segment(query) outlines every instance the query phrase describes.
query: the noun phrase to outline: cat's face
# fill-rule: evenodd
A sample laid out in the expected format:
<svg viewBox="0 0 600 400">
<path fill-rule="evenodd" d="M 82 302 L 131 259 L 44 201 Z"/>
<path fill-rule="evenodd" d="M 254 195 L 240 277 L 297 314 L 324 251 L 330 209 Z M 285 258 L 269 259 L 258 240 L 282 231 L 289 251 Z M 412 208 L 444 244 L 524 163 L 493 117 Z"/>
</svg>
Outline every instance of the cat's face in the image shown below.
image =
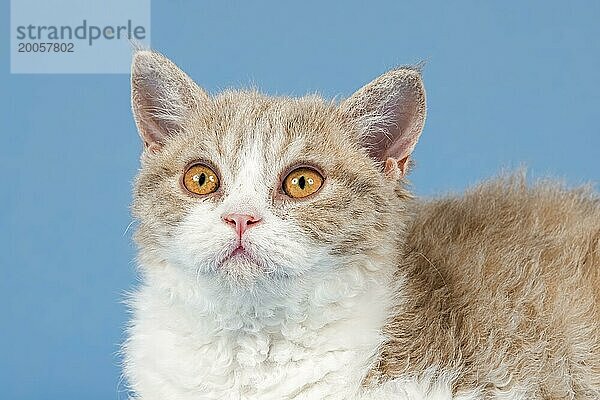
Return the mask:
<svg viewBox="0 0 600 400">
<path fill-rule="evenodd" d="M 418 134 L 408 144 L 401 144 L 384 129 L 394 116 L 389 110 L 369 109 L 365 98 L 371 95 L 367 90 L 339 105 L 313 97 L 297 99 L 273 98 L 253 92 L 227 92 L 211 98 L 170 62 L 155 53 L 143 52 L 135 57 L 133 73 L 133 106 L 140 133 L 147 146 L 142 159 L 142 168 L 135 184 L 134 213 L 140 223 L 137 238 L 143 258 L 157 262 L 168 262 L 195 276 L 209 276 L 233 286 L 247 286 L 265 280 L 283 280 L 343 266 L 357 258 L 368 259 L 383 256 L 382 248 L 393 248 L 402 225 L 402 191 L 398 182 Z M 369 127 L 385 133 L 383 138 L 364 134 Z M 395 145 L 402 151 L 387 152 Z M 398 128 L 403 121 L 392 121 Z M 384 174 L 381 163 L 387 160 Z M 422 120 L 417 128 L 420 134 Z M 419 110 L 422 119 L 425 111 Z"/>
</svg>

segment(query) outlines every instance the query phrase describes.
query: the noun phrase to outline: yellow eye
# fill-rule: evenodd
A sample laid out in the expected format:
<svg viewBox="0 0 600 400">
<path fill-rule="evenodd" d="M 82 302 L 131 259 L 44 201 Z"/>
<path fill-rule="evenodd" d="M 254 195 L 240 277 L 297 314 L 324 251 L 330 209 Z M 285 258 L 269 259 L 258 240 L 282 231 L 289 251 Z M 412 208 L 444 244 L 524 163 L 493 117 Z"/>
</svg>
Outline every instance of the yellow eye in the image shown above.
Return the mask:
<svg viewBox="0 0 600 400">
<path fill-rule="evenodd" d="M 183 177 L 183 185 L 191 193 L 199 195 L 206 195 L 215 192 L 219 186 L 219 180 L 216 173 L 212 169 L 205 165 L 201 164 L 194 164 L 188 168 Z"/>
<path fill-rule="evenodd" d="M 314 169 L 307 167 L 300 167 L 289 173 L 283 182 L 283 191 L 289 196 L 293 198 L 304 198 L 316 192 L 321 188 L 324 179 L 322 175 Z"/>
</svg>

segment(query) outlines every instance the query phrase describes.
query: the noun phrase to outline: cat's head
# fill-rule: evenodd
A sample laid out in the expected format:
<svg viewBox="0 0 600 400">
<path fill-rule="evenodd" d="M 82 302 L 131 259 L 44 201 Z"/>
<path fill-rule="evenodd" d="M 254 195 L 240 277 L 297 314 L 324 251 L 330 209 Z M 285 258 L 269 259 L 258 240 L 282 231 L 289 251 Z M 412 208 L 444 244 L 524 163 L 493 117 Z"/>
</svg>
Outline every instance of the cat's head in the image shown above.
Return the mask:
<svg viewBox="0 0 600 400">
<path fill-rule="evenodd" d="M 132 106 L 138 129 L 145 146 L 142 156 L 142 166 L 135 183 L 133 211 L 140 224 L 136 237 L 143 265 L 168 263 L 190 273 L 190 277 L 204 276 L 233 286 L 246 287 L 269 280 L 287 280 L 337 268 L 353 262 L 374 263 L 393 259 L 404 223 L 403 200 L 408 196 L 402 187 L 408 160 L 422 130 L 425 117 L 425 93 L 418 69 L 404 68 L 392 70 L 376 79 L 339 104 L 311 96 L 297 99 L 265 96 L 255 91 L 229 91 L 213 96 L 209 95 L 168 59 L 155 52 L 140 51 L 135 54 L 132 69 Z"/>
</svg>

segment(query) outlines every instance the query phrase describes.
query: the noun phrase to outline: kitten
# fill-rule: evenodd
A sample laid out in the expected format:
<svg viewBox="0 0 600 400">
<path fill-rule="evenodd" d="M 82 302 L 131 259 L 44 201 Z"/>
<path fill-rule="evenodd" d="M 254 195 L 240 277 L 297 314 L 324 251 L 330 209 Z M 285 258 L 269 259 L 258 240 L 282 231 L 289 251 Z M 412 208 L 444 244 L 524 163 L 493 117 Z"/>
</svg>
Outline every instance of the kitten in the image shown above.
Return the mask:
<svg viewBox="0 0 600 400">
<path fill-rule="evenodd" d="M 425 119 L 425 92 L 418 69 L 402 68 L 387 72 L 338 105 L 315 96 L 296 99 L 266 96 L 254 91 L 228 91 L 211 97 L 170 61 L 154 51 L 137 51 L 132 66 L 132 102 L 135 119 L 145 146 L 134 190 L 133 214 L 140 223 L 136 233 L 142 282 L 131 300 L 133 318 L 125 348 L 125 374 L 135 398 L 146 400 L 235 399 L 600 399 L 600 200 L 593 192 L 565 190 L 549 182 L 528 189 L 521 177 L 493 180 L 460 196 L 426 202 L 413 199 L 406 189 L 405 176 Z"/>
</svg>

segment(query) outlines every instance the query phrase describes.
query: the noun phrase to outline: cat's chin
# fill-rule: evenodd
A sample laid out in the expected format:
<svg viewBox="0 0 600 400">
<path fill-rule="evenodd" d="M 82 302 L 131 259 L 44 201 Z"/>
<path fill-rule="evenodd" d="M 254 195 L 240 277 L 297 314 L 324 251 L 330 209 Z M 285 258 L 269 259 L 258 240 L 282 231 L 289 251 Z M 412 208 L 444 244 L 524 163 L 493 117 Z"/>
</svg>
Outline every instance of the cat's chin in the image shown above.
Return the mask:
<svg viewBox="0 0 600 400">
<path fill-rule="evenodd" d="M 272 266 L 267 265 L 266 262 L 249 251 L 242 248 L 237 248 L 218 262 L 215 273 L 230 284 L 241 287 L 254 285 L 257 282 L 275 277 L 277 269 Z"/>
</svg>

